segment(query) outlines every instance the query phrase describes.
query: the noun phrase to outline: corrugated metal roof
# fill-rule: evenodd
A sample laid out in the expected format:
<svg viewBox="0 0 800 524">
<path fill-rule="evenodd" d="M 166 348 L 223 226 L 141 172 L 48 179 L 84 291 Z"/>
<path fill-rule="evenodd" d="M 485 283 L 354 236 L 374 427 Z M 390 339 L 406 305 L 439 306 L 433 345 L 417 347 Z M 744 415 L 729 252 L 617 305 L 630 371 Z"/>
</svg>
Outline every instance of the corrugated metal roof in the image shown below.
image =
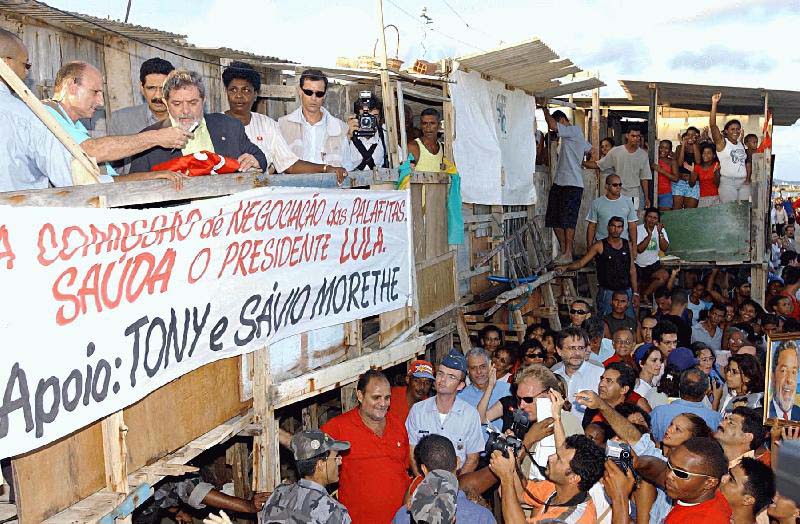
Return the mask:
<svg viewBox="0 0 800 524">
<path fill-rule="evenodd" d="M 773 110 L 774 125 L 787 126 L 793 125 L 800 117 L 800 92 L 794 91 L 753 88 L 674 83 L 621 80 L 619 82 L 632 102 L 638 105 L 648 106 L 650 98 L 650 84 L 656 86 L 658 93 L 658 104 L 683 109 L 709 111 L 712 93 L 721 92 L 722 96 L 717 110 L 724 114 L 754 115 L 764 113 L 764 95 L 769 92 L 769 107 Z"/>
<path fill-rule="evenodd" d="M 124 23 L 119 21 L 99 18 L 79 13 L 62 11 L 37 0 L 0 0 L 0 12 L 7 14 L 19 16 L 28 16 L 67 30 L 97 31 L 142 41 L 143 43 L 166 44 L 182 48 L 201 51 L 220 58 L 239 59 L 249 59 L 272 63 L 294 63 L 287 60 L 269 56 L 264 56 L 223 47 L 204 49 L 196 47 L 186 41 L 187 36 L 142 26 Z"/>
<path fill-rule="evenodd" d="M 465 56 L 457 59 L 459 67 L 478 72 L 535 95 L 558 96 L 604 86 L 600 80 L 576 82 L 574 88 L 558 79 L 582 72 L 581 68 L 572 63 L 570 59 L 563 59 L 541 40 L 533 39 L 528 41 L 508 45 L 490 51 Z"/>
</svg>

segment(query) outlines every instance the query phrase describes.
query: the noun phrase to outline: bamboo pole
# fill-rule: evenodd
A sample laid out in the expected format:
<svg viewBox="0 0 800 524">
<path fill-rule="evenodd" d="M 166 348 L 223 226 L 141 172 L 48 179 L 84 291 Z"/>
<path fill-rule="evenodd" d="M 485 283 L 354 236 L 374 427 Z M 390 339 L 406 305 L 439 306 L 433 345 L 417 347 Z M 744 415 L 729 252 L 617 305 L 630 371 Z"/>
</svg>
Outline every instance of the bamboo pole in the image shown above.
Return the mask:
<svg viewBox="0 0 800 524">
<path fill-rule="evenodd" d="M 390 160 L 390 167 L 395 167 L 399 165 L 399 156 L 397 148 L 398 140 L 398 136 L 396 126 L 396 103 L 390 80 L 387 64 L 387 56 L 385 32 L 383 9 L 383 4 L 382 0 L 378 0 L 378 17 L 380 40 L 379 44 L 380 54 L 380 75 L 385 122 L 387 127 L 387 135 L 386 146 L 388 149 L 388 156 Z"/>
</svg>

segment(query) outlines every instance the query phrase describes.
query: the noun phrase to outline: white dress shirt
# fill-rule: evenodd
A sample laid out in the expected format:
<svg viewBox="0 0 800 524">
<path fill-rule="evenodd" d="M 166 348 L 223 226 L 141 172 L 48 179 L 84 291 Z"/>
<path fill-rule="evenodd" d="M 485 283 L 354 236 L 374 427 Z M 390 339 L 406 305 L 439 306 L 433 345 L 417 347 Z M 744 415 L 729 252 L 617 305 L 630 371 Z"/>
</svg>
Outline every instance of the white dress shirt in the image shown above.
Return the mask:
<svg viewBox="0 0 800 524">
<path fill-rule="evenodd" d="M 259 113 L 251 112 L 251 119 L 249 124 L 245 128 L 246 135 L 252 143 L 259 147 L 266 156 L 268 165 L 272 164 L 278 173 L 284 172 L 300 159 L 291 151 L 291 150 L 281 134 L 276 121 L 269 117 Z"/>
<path fill-rule="evenodd" d="M 551 369 L 556 375 L 563 377 L 566 381 L 568 389 L 568 400 L 572 403 L 572 408 L 571 412 L 577 416 L 582 417 L 585 411 L 585 407 L 578 404 L 575 400 L 577 392 L 585 390 L 590 390 L 597 392 L 601 377 L 604 372 L 604 368 L 590 361 L 585 361 L 581 366 L 571 377 L 567 375 L 563 361 L 557 364 Z"/>
</svg>

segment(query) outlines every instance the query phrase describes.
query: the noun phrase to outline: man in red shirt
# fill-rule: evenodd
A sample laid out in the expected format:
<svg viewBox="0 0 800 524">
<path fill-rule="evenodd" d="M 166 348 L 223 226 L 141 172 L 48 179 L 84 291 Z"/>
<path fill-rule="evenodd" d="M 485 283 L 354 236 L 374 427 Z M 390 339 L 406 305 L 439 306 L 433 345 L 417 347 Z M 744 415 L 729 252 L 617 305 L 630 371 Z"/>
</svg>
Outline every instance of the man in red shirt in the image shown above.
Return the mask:
<svg viewBox="0 0 800 524">
<path fill-rule="evenodd" d="M 389 382 L 384 374 L 376 370 L 369 370 L 360 377 L 357 386 L 357 407 L 329 421 L 320 429 L 335 439 L 350 441 L 350 449 L 342 454 L 342 463 L 339 475 L 339 500 L 349 511 L 353 524 L 388 524 L 404 501 L 404 495 L 410 483 L 408 472 L 410 458 L 409 441 L 404 422 L 395 416 L 387 416 L 391 399 Z"/>
<path fill-rule="evenodd" d="M 434 378 L 434 368 L 431 362 L 423 360 L 416 360 L 411 363 L 407 376 L 407 386 L 396 386 L 391 388 L 391 402 L 389 414 L 398 417 L 404 424 L 411 407 L 416 403 L 429 397 Z"/>
<path fill-rule="evenodd" d="M 665 524 L 730 524 L 731 508 L 719 489 L 722 477 L 728 473 L 728 461 L 719 443 L 710 438 L 693 437 L 670 453 L 668 463 L 656 457 L 638 457 L 636 468 L 643 478 L 665 489 L 666 493 L 675 503 L 665 520 Z"/>
</svg>

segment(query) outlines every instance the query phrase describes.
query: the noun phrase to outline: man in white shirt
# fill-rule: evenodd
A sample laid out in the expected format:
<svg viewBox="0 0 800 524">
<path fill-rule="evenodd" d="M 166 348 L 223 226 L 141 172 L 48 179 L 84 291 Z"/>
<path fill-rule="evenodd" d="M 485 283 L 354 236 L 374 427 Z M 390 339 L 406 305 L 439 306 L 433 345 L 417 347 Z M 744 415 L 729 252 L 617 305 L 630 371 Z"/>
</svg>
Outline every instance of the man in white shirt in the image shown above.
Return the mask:
<svg viewBox="0 0 800 524">
<path fill-rule="evenodd" d="M 331 172 L 334 167 L 345 167 L 352 164 L 349 145 L 348 127 L 346 123 L 330 114 L 322 105 L 328 88 L 328 79 L 320 70 L 308 69 L 301 74 L 299 84 L 299 94 L 301 105 L 293 112 L 279 119 L 278 123 L 280 131 L 293 153 L 302 160 L 324 165 L 323 172 Z"/>
<path fill-rule="evenodd" d="M 648 297 L 658 288 L 668 283 L 670 273 L 660 264 L 659 252 L 666 252 L 669 247 L 669 239 L 666 231 L 660 221 L 660 211 L 654 207 L 645 209 L 643 224 L 637 226 L 637 255 L 635 262 L 640 285 L 640 289 L 644 289 L 643 296 Z"/>
<path fill-rule="evenodd" d="M 264 153 L 275 172 L 296 174 L 325 172 L 325 165 L 301 160 L 291 150 L 281 134 L 276 121 L 266 115 L 251 111 L 261 87 L 261 76 L 251 65 L 244 62 L 234 61 L 225 69 L 222 76 L 230 108 L 226 114 L 239 120 L 244 125 L 247 137 Z M 346 176 L 345 168 L 328 166 L 327 172 L 336 172 L 339 182 Z"/>
<path fill-rule="evenodd" d="M 639 147 L 642 134 L 638 127 L 630 127 L 625 136 L 627 142 L 623 145 L 614 147 L 606 156 L 597 161 L 586 161 L 584 166 L 603 170 L 613 168 L 615 174 L 619 176 L 622 182 L 622 195 L 631 198 L 636 209 L 642 209 L 640 194 L 644 192 L 644 208 L 651 207 L 650 181 L 653 177 L 647 152 Z"/>
<path fill-rule="evenodd" d="M 563 360 L 552 368 L 553 373 L 566 379 L 568 399 L 572 404 L 572 414 L 582 418 L 586 408 L 575 402 L 576 393 L 585 390 L 591 390 L 597 392 L 600 381 L 604 371 L 603 367 L 585 358 L 589 349 L 589 338 L 586 332 L 581 328 L 567 327 L 560 332 L 556 342 L 557 351 Z"/>
</svg>

